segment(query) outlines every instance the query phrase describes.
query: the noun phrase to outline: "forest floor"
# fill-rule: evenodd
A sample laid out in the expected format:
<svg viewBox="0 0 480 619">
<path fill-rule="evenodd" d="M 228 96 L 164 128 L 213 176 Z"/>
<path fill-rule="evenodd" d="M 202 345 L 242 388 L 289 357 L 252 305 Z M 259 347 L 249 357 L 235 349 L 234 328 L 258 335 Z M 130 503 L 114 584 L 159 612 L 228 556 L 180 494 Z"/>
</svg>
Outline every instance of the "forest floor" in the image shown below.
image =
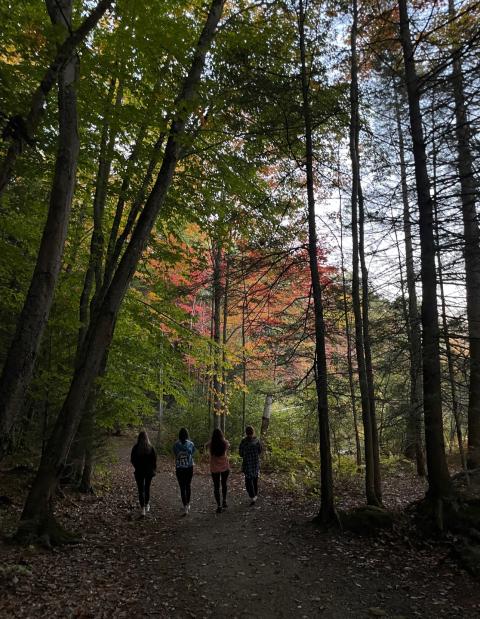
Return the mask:
<svg viewBox="0 0 480 619">
<path fill-rule="evenodd" d="M 404 526 L 368 539 L 341 533 L 321 533 L 311 522 L 317 506 L 314 499 L 305 500 L 284 491 L 275 475 L 261 476 L 258 504 L 250 508 L 240 473 L 232 472 L 229 482 L 229 508 L 216 515 L 210 476 L 206 467 L 196 467 L 192 490 L 192 508 L 189 516 L 183 516 L 171 460 L 163 459 L 152 485 L 151 511 L 146 518 L 139 518 L 129 452 L 131 441 L 121 437 L 113 442 L 119 457 L 99 480 L 96 496 L 68 493 L 58 502 L 57 515 L 67 529 L 81 531 L 82 543 L 49 551 L 33 547 L 21 548 L 0 541 L 0 617 L 132 618 L 141 617 L 215 617 L 304 618 L 319 617 L 332 619 L 377 617 L 396 618 L 480 618 L 480 586 L 451 560 L 448 545 L 421 541 Z M 20 514 L 22 497 L 29 479 L 0 471 L 0 495 L 6 494 L 15 500 L 13 505 L 0 507 L 0 523 L 4 533 L 12 532 Z M 388 507 L 399 507 L 406 494 L 417 495 L 424 491 L 416 482 L 400 477 L 385 480 L 385 497 Z M 352 500 L 353 489 L 342 488 L 344 503 Z"/>
</svg>

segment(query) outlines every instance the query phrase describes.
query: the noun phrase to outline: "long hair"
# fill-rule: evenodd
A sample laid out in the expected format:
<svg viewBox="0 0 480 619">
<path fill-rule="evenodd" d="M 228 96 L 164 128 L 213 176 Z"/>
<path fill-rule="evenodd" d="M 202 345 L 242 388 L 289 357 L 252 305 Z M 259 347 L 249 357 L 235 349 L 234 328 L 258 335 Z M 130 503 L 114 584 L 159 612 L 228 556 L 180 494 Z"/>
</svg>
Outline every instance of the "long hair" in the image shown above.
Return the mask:
<svg viewBox="0 0 480 619">
<path fill-rule="evenodd" d="M 152 449 L 152 446 L 150 442 L 146 431 L 142 430 L 138 435 L 137 444 L 137 450 L 138 454 L 143 455 L 150 453 Z"/>
<path fill-rule="evenodd" d="M 179 440 L 183 443 L 185 443 L 189 436 L 188 432 L 186 428 L 182 427 L 179 432 Z"/>
<path fill-rule="evenodd" d="M 227 444 L 222 431 L 217 428 L 213 430 L 212 437 L 210 443 L 210 454 L 216 457 L 220 457 L 224 455 L 226 451 Z"/>
</svg>

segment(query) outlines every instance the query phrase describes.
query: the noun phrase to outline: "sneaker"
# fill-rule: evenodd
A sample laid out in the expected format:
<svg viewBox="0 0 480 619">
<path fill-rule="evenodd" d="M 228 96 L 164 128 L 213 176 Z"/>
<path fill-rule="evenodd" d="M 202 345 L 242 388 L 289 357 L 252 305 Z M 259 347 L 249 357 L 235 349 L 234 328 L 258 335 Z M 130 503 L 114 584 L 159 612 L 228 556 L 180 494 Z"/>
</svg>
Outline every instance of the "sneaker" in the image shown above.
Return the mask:
<svg viewBox="0 0 480 619">
<path fill-rule="evenodd" d="M 141 516 L 144 517 L 145 517 L 146 513 L 146 509 L 147 508 L 143 507 L 141 509 Z"/>
<path fill-rule="evenodd" d="M 216 513 L 222 513 L 222 508 L 219 504 L 219 506 L 217 506 Z"/>
<path fill-rule="evenodd" d="M 146 507 L 146 512 L 149 512 L 150 510 L 150 504 L 147 504 Z"/>
<path fill-rule="evenodd" d="M 222 505 L 222 509 L 227 509 L 228 506 L 226 502 L 224 501 Z"/>
</svg>

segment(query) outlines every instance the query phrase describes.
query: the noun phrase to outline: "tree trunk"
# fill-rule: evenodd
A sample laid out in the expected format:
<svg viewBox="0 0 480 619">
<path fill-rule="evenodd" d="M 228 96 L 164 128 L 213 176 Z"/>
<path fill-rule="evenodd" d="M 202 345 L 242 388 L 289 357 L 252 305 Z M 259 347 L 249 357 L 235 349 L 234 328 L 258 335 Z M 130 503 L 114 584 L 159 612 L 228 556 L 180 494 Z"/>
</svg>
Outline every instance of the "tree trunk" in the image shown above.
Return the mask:
<svg viewBox="0 0 480 619">
<path fill-rule="evenodd" d="M 246 340 L 246 319 L 247 305 L 248 301 L 247 296 L 245 276 L 243 257 L 242 255 L 242 277 L 243 285 L 242 308 L 242 324 L 241 328 L 242 342 L 242 384 L 243 388 L 242 393 L 242 432 L 245 428 L 246 424 L 246 400 L 247 378 Z"/>
<path fill-rule="evenodd" d="M 360 437 L 358 427 L 357 410 L 355 389 L 353 363 L 352 356 L 352 341 L 350 319 L 347 302 L 347 295 L 343 248 L 343 223 L 342 200 L 341 192 L 339 197 L 340 205 L 340 243 L 341 263 L 342 279 L 343 301 L 343 309 L 345 321 L 345 330 L 347 345 L 347 364 L 349 383 L 349 390 L 354 426 L 356 453 L 356 461 L 357 467 L 361 467 L 362 459 Z"/>
<path fill-rule="evenodd" d="M 21 412 L 26 392 L 29 386 L 42 336 L 50 311 L 61 264 L 67 232 L 75 183 L 79 146 L 77 123 L 77 109 L 76 86 L 78 70 L 78 61 L 74 56 L 59 73 L 58 100 L 59 128 L 58 147 L 48 213 L 32 278 L 0 378 L 0 459 L 8 447 L 10 433 Z M 71 22 L 72 0 L 59 0 L 57 8 L 51 11 L 51 17 L 54 24 L 67 30 Z M 64 19 L 69 22 L 66 27 Z"/>
<path fill-rule="evenodd" d="M 123 210 L 123 203 L 117 202 L 117 209 L 111 231 L 102 287 L 99 298 L 103 298 L 110 284 L 123 249 L 126 242 L 133 228 L 142 206 L 153 178 L 155 169 L 162 155 L 162 148 L 166 137 L 165 133 L 161 133 L 154 145 L 148 166 L 140 187 L 137 193 L 129 212 L 125 226 L 118 238 L 113 237 L 120 224 L 121 217 Z"/>
<path fill-rule="evenodd" d="M 176 102 L 177 113 L 171 125 L 162 164 L 155 183 L 139 217 L 131 238 L 116 270 L 110 285 L 87 332 L 80 361 L 75 370 L 69 389 L 25 504 L 18 533 L 21 538 L 24 531 L 34 529 L 38 534 L 42 532 L 45 517 L 51 518 L 51 502 L 68 450 L 81 418 L 86 399 L 101 368 L 102 360 L 112 339 L 117 315 L 155 221 L 165 201 L 175 170 L 192 103 L 196 99 L 201 76 L 205 63 L 205 58 L 214 36 L 225 0 L 212 0 L 206 22 L 201 34 L 192 60 L 192 64 Z"/>
<path fill-rule="evenodd" d="M 112 106 L 112 100 L 117 82 L 116 78 L 112 78 L 108 90 L 106 108 L 104 113 L 98 166 L 93 203 L 93 228 L 90 246 L 90 254 L 79 305 L 79 318 L 80 324 L 77 348 L 77 357 L 80 352 L 88 325 L 89 319 L 94 315 L 96 302 L 102 286 L 102 267 L 105 244 L 103 230 L 103 223 L 108 185 L 113 157 L 116 132 L 111 130 L 112 113 L 121 105 L 122 93 L 121 84 L 118 85 L 115 106 Z M 91 300 L 93 284 L 95 284 L 93 297 Z"/>
<path fill-rule="evenodd" d="M 320 497 L 321 501 L 318 521 L 323 525 L 330 525 L 338 521 L 334 504 L 333 481 L 330 440 L 327 367 L 325 330 L 322 293 L 318 263 L 313 166 L 313 147 L 311 111 L 309 97 L 309 79 L 307 74 L 306 57 L 304 0 L 299 0 L 299 19 L 298 23 L 301 64 L 302 108 L 305 133 L 305 154 L 308 210 L 308 226 L 309 238 L 308 242 L 309 260 L 314 306 L 315 338 L 315 355 L 316 383 L 320 445 L 321 481 Z"/>
<path fill-rule="evenodd" d="M 273 399 L 273 395 L 269 392 L 265 397 L 264 409 L 263 411 L 261 427 L 261 435 L 264 439 L 268 432 L 270 421 Z"/>
<path fill-rule="evenodd" d="M 357 172 L 358 180 L 358 208 L 359 216 L 358 220 L 359 232 L 359 244 L 358 248 L 360 261 L 362 289 L 362 297 L 361 302 L 362 306 L 361 313 L 366 376 L 367 381 L 370 422 L 372 442 L 373 458 L 373 480 L 375 493 L 378 503 L 382 503 L 382 491 L 379 448 L 379 438 L 376 417 L 376 410 L 375 393 L 369 322 L 369 296 L 368 273 L 365 257 L 364 224 L 365 214 L 363 194 L 360 173 L 359 130 L 358 96 L 357 97 L 357 114 L 355 148 L 357 154 L 356 161 L 358 168 Z"/>
<path fill-rule="evenodd" d="M 421 432 L 422 410 L 422 393 L 421 340 L 420 319 L 416 292 L 413 248 L 412 237 L 410 207 L 408 197 L 408 188 L 403 135 L 397 89 L 394 85 L 395 109 L 396 121 L 399 144 L 401 189 L 403 206 L 403 225 L 405 249 L 406 274 L 408 298 L 408 311 L 406 316 L 410 363 L 410 398 L 406 437 L 405 456 L 409 459 L 416 461 L 417 472 L 418 476 L 425 476 L 425 464 Z"/>
<path fill-rule="evenodd" d="M 428 497 L 437 503 L 449 498 L 451 491 L 451 483 L 445 453 L 442 409 L 438 311 L 437 304 L 437 280 L 435 266 L 435 248 L 433 228 L 433 209 L 426 158 L 426 151 L 422 123 L 419 82 L 416 71 L 413 46 L 411 39 L 407 4 L 406 0 L 399 0 L 400 20 L 400 35 L 403 52 L 408 99 L 419 215 L 421 256 L 422 308 L 421 312 L 422 326 L 423 402 L 425 422 L 425 440 L 429 486 Z"/>
<path fill-rule="evenodd" d="M 471 147 L 471 132 L 467 112 L 467 107 L 464 89 L 463 72 L 460 49 L 453 49 L 452 82 L 455 106 L 455 128 L 457 144 L 457 162 L 461 191 L 461 202 L 464 233 L 464 244 L 463 249 L 465 264 L 467 311 L 469 346 L 469 367 L 470 371 L 469 384 L 468 420 L 468 467 L 473 468 L 480 467 L 480 234 L 476 204 L 479 193 L 479 188 L 474 171 L 474 162 Z M 449 0 L 449 21 L 454 22 L 456 12 L 453 0 Z"/>
<path fill-rule="evenodd" d="M 431 134 L 432 152 L 433 196 L 434 218 L 434 230 L 436 246 L 436 254 L 441 306 L 441 316 L 447 361 L 449 381 L 452 400 L 452 411 L 457 437 L 462 467 L 466 474 L 466 482 L 469 483 L 469 477 L 467 473 L 467 462 L 464 450 L 457 393 L 453 353 L 450 342 L 450 338 L 445 297 L 443 274 L 443 264 L 440 249 L 440 236 L 437 197 L 437 162 L 436 129 L 434 103 L 432 99 L 432 127 Z"/>
<path fill-rule="evenodd" d="M 227 387 L 226 364 L 226 350 L 228 327 L 228 312 L 230 265 L 230 257 L 227 253 L 225 256 L 225 281 L 223 295 L 223 312 L 222 335 L 222 384 L 221 388 L 222 398 L 222 405 L 221 428 L 223 433 L 225 433 L 226 425 L 226 418 L 228 410 L 227 399 Z"/>
<path fill-rule="evenodd" d="M 222 249 L 219 241 L 215 240 L 213 246 L 213 338 L 214 342 L 213 349 L 213 363 L 214 367 L 213 382 L 213 428 L 220 428 L 221 424 L 222 406 L 221 363 L 221 354 L 220 350 L 221 344 L 221 304 L 222 294 L 221 271 L 221 263 Z"/>
<path fill-rule="evenodd" d="M 351 31 L 351 76 L 350 99 L 351 108 L 350 127 L 350 153 L 352 169 L 352 197 L 351 201 L 352 213 L 352 294 L 355 328 L 355 339 L 357 363 L 361 400 L 363 426 L 364 430 L 365 484 L 367 504 L 379 506 L 382 500 L 377 494 L 377 488 L 379 484 L 377 480 L 376 450 L 374 445 L 376 433 L 373 428 L 370 402 L 371 392 L 369 385 L 365 355 L 364 330 L 364 322 L 362 318 L 362 308 L 360 294 L 359 267 L 359 226 L 358 215 L 360 184 L 360 173 L 358 155 L 358 144 L 359 126 L 358 103 L 357 58 L 356 44 L 358 21 L 358 12 L 356 0 L 352 4 L 353 14 L 353 19 Z"/>
<path fill-rule="evenodd" d="M 15 116 L 9 120 L 9 128 L 3 129 L 12 137 L 12 142 L 0 167 L 0 199 L 9 182 L 17 159 L 26 144 L 33 145 L 36 132 L 43 115 L 47 98 L 62 71 L 65 75 L 66 66 L 73 66 L 75 62 L 73 55 L 78 47 L 87 37 L 110 6 L 114 0 L 100 0 L 98 4 L 77 30 L 71 33 L 58 48 L 56 56 L 48 68 L 39 86 L 32 96 L 29 111 L 26 117 Z M 65 16 L 70 28 L 71 20 L 66 10 Z M 59 1 L 58 6 L 67 6 L 65 0 Z M 51 15 L 51 1 L 48 0 L 47 6 Z M 65 26 L 65 20 L 57 22 L 61 27 Z"/>
</svg>

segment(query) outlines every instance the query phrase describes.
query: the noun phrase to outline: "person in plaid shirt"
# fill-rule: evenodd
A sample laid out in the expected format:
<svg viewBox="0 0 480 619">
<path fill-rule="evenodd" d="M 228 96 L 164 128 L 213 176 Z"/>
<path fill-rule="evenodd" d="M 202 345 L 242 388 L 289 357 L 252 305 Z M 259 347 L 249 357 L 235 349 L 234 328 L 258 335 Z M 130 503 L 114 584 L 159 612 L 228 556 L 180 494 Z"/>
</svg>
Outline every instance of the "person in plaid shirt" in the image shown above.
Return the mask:
<svg viewBox="0 0 480 619">
<path fill-rule="evenodd" d="M 253 426 L 247 426 L 245 430 L 246 435 L 242 440 L 239 447 L 239 453 L 243 460 L 242 469 L 245 476 L 245 486 L 248 494 L 251 500 L 250 505 L 255 505 L 258 493 L 258 479 L 260 467 L 260 454 L 262 450 L 262 446 L 259 440 L 255 435 Z"/>
</svg>

